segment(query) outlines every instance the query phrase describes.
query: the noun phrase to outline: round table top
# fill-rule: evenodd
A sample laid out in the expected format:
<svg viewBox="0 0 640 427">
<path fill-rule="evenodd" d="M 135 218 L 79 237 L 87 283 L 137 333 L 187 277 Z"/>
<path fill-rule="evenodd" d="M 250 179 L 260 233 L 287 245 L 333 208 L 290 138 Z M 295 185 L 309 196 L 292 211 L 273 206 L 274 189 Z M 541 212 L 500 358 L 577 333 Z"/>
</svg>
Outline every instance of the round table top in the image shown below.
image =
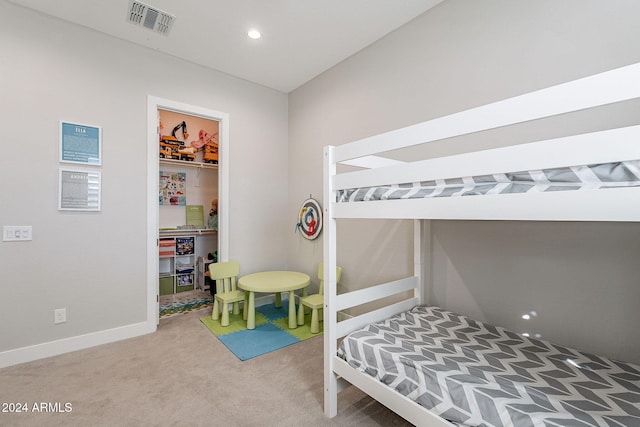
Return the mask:
<svg viewBox="0 0 640 427">
<path fill-rule="evenodd" d="M 263 292 L 282 292 L 291 291 L 303 288 L 310 284 L 310 279 L 309 275 L 303 273 L 291 271 L 267 271 L 263 272 L 254 273 L 241 277 L 238 282 L 238 287 L 246 291 Z"/>
</svg>

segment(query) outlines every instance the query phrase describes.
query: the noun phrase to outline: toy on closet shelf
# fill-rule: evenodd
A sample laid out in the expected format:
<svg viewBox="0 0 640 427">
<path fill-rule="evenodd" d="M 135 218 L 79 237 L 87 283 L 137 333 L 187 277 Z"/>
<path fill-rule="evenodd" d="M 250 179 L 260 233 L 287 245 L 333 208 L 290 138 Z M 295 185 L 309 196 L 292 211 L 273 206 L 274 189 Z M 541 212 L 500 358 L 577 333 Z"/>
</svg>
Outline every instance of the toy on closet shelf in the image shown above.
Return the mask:
<svg viewBox="0 0 640 427">
<path fill-rule="evenodd" d="M 218 143 L 216 139 L 218 135 L 217 132 L 210 136 L 203 128 L 199 132 L 199 139 L 197 140 L 191 141 L 190 146 L 193 148 L 194 152 L 204 151 L 203 156 L 203 161 L 206 163 L 218 164 Z"/>
<path fill-rule="evenodd" d="M 218 199 L 213 199 L 211 203 L 211 209 L 209 214 L 208 223 L 208 228 L 215 230 L 219 229 L 218 228 Z"/>
<path fill-rule="evenodd" d="M 169 140 L 172 137 L 163 134 L 164 127 L 162 121 L 159 121 L 159 127 L 160 131 L 159 134 L 159 157 L 169 159 L 178 158 L 177 153 L 177 146 L 174 142 Z M 176 155 L 174 158 L 174 153 Z M 164 139 L 167 138 L 167 140 Z"/>
<path fill-rule="evenodd" d="M 199 139 L 197 140 L 191 141 L 191 146 L 198 150 L 202 149 L 205 145 L 209 142 L 207 138 L 208 136 L 207 132 L 205 130 L 201 129 L 199 132 Z"/>
<path fill-rule="evenodd" d="M 161 158 L 178 159 L 188 161 L 195 161 L 195 148 L 185 145 L 189 135 L 187 132 L 187 126 L 185 121 L 183 121 L 175 126 L 171 135 L 161 135 L 160 144 L 160 152 L 159 154 Z M 177 139 L 176 132 L 181 130 L 183 136 L 183 140 Z"/>
<path fill-rule="evenodd" d="M 204 148 L 203 161 L 206 163 L 218 164 L 218 132 L 211 135 L 204 131 L 205 130 L 200 130 L 199 139 L 199 143 Z"/>
<path fill-rule="evenodd" d="M 185 146 L 181 146 L 178 150 L 178 152 L 180 160 L 191 161 L 195 161 L 195 149 L 192 147 Z"/>
</svg>

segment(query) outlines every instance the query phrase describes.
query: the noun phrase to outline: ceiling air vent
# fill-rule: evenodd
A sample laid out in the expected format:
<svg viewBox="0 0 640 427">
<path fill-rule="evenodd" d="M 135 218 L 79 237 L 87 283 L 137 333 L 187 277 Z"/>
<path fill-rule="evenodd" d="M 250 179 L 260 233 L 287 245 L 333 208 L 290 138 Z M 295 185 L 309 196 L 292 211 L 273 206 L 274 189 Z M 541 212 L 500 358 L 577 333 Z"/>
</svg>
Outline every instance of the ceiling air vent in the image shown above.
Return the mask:
<svg viewBox="0 0 640 427">
<path fill-rule="evenodd" d="M 175 16 L 169 14 L 165 12 L 138 1 L 132 0 L 129 3 L 128 21 L 134 24 L 139 25 L 163 35 L 168 36 L 169 33 L 175 20 Z"/>
</svg>

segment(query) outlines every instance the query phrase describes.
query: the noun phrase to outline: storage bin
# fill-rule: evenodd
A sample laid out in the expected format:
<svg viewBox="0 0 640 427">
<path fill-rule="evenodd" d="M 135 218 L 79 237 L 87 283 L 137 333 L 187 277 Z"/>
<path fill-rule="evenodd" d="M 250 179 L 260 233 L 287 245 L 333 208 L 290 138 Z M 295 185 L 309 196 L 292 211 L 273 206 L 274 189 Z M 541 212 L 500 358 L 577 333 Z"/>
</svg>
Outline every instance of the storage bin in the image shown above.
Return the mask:
<svg viewBox="0 0 640 427">
<path fill-rule="evenodd" d="M 159 294 L 160 296 L 173 294 L 173 277 L 161 277 L 159 280 Z"/>
</svg>

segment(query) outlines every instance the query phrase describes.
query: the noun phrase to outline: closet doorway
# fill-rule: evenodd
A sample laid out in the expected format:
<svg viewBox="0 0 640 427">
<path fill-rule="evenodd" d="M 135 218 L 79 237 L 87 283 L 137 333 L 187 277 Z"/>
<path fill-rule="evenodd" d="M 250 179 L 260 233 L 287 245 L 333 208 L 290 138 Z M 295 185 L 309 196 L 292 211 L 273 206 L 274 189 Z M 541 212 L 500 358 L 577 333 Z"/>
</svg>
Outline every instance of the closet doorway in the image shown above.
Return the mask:
<svg viewBox="0 0 640 427">
<path fill-rule="evenodd" d="M 194 250 L 202 252 L 202 242 L 208 241 L 212 234 L 179 230 L 175 233 L 166 230 L 160 233 L 161 228 L 168 229 L 182 227 L 188 228 L 188 212 L 193 217 L 193 207 L 202 207 L 204 228 L 207 228 L 212 199 L 217 198 L 217 231 L 214 236 L 217 247 L 205 251 L 217 251 L 217 260 L 222 261 L 228 260 L 229 237 L 228 232 L 228 182 L 229 160 L 228 150 L 229 116 L 225 113 L 165 99 L 149 96 L 147 104 L 147 167 L 148 173 L 147 224 L 147 279 L 147 322 L 155 328 L 159 322 L 160 302 L 160 285 L 167 293 L 167 280 L 172 284 L 174 292 L 179 284 L 181 289 L 186 289 L 185 282 L 198 280 L 196 259 L 199 254 L 195 253 L 191 260 L 194 270 L 191 276 L 182 276 L 175 268 L 181 263 L 189 261 L 189 257 L 159 257 L 160 243 L 167 244 L 171 238 L 180 243 L 186 240 L 178 234 L 195 235 Z M 163 136 L 174 137 L 185 146 L 197 145 L 215 140 L 218 145 L 216 167 L 211 162 L 211 151 L 205 156 L 204 148 L 194 154 L 187 150 L 173 151 L 173 159 L 168 161 L 171 144 L 160 144 Z M 185 181 L 186 197 L 180 198 L 180 191 L 168 195 L 160 186 L 161 170 L 164 178 L 172 181 L 171 185 L 175 186 L 174 177 Z M 208 185 L 200 179 L 211 178 L 212 168 L 217 174 L 217 188 L 209 188 L 206 193 L 214 197 L 202 196 L 193 191 Z M 188 129 L 188 122 L 197 127 Z"/>
</svg>

